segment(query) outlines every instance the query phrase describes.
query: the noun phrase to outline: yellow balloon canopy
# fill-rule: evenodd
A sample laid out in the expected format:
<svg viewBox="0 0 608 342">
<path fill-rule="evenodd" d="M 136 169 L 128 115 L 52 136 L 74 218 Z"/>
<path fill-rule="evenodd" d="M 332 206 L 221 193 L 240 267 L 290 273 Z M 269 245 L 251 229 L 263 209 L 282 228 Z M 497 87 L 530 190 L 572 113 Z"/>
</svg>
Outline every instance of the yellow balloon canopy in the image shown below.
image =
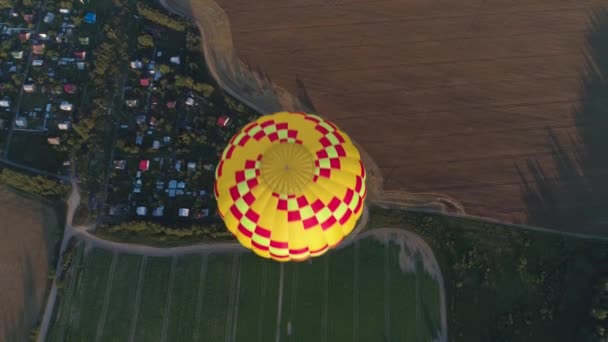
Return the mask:
<svg viewBox="0 0 608 342">
<path fill-rule="evenodd" d="M 299 261 L 320 255 L 339 244 L 345 236 L 353 230 L 363 210 L 363 202 L 366 196 L 365 171 L 360 155 L 350 138 L 332 123 L 313 114 L 281 112 L 264 116 L 249 124 L 233 137 L 224 151 L 216 170 L 215 193 L 219 212 L 228 228 L 237 238 L 240 243 L 262 257 L 283 261 Z"/>
</svg>

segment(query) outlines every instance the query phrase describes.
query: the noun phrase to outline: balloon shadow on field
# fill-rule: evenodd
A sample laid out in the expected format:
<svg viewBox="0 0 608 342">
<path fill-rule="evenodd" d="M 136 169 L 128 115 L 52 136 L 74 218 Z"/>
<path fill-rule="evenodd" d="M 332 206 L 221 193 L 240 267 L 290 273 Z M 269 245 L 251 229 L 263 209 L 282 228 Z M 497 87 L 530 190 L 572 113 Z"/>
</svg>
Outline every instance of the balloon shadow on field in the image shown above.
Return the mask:
<svg viewBox="0 0 608 342">
<path fill-rule="evenodd" d="M 521 180 L 521 193 L 526 204 L 528 224 L 578 233 L 601 235 L 608 235 L 608 44 L 608 7 L 601 7 L 590 14 L 588 30 L 586 34 L 586 61 L 580 84 L 580 99 L 573 109 L 574 122 L 576 126 L 576 136 L 570 134 L 567 139 L 559 139 L 557 135 L 551 128 L 547 128 L 552 151 L 551 156 L 556 168 L 555 174 L 550 174 L 538 159 L 531 158 L 523 165 L 515 165 Z M 531 178 L 524 175 L 530 174 Z"/>
</svg>

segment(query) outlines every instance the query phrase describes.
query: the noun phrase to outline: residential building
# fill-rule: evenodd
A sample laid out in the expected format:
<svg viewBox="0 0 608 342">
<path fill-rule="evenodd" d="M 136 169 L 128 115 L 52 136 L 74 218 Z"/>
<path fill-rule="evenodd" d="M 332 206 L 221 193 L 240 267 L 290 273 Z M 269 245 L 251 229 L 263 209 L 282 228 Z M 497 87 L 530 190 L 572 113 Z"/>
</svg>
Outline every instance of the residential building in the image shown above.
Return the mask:
<svg viewBox="0 0 608 342">
<path fill-rule="evenodd" d="M 27 128 L 28 126 L 28 122 L 26 117 L 19 117 L 15 119 L 15 126 L 19 128 Z"/>
<path fill-rule="evenodd" d="M 29 40 L 31 35 L 30 32 L 23 32 L 18 34 L 18 37 L 21 42 L 25 42 Z"/>
<path fill-rule="evenodd" d="M 64 122 L 58 123 L 58 129 L 63 130 L 69 130 L 71 126 L 71 123 L 68 121 Z"/>
<path fill-rule="evenodd" d="M 140 69 L 142 68 L 142 64 L 141 61 L 137 60 L 133 61 L 130 62 L 130 67 L 133 69 Z"/>
<path fill-rule="evenodd" d="M 146 216 L 147 212 L 147 208 L 143 206 L 140 206 L 136 208 L 136 214 L 139 216 Z"/>
<path fill-rule="evenodd" d="M 44 54 L 45 46 L 44 44 L 39 43 L 37 44 L 33 44 L 32 47 L 32 51 L 34 55 L 40 55 Z"/>
<path fill-rule="evenodd" d="M 49 137 L 47 140 L 49 144 L 54 145 L 59 145 L 60 143 L 60 138 L 58 137 Z"/>
<path fill-rule="evenodd" d="M 33 59 L 32 62 L 32 66 L 42 66 L 44 64 L 44 60 L 42 59 Z"/>
<path fill-rule="evenodd" d="M 127 99 L 126 101 L 125 99 L 125 103 L 127 107 L 133 107 L 137 106 L 138 102 L 138 100 L 136 99 Z"/>
<path fill-rule="evenodd" d="M 0 100 L 0 107 L 6 108 L 10 107 L 11 102 L 9 102 L 11 101 L 6 99 L 4 100 Z"/>
<path fill-rule="evenodd" d="M 23 90 L 28 93 L 34 92 L 35 90 L 35 85 L 33 83 L 23 84 Z"/>
<path fill-rule="evenodd" d="M 53 22 L 55 17 L 55 15 L 53 13 L 49 12 L 48 11 L 43 19 L 44 22 L 48 24 Z"/>
<path fill-rule="evenodd" d="M 187 208 L 180 208 L 179 211 L 179 216 L 182 217 L 188 217 L 189 215 L 189 209 Z"/>
<path fill-rule="evenodd" d="M 141 171 L 145 171 L 149 170 L 149 166 L 150 164 L 149 160 L 141 160 L 139 164 L 139 170 Z"/>
<path fill-rule="evenodd" d="M 62 101 L 60 104 L 60 109 L 64 111 L 72 111 L 73 107 L 74 106 L 70 103 L 66 101 Z"/>
<path fill-rule="evenodd" d="M 226 127 L 230 119 L 228 116 L 224 115 L 220 116 L 217 121 L 218 126 L 222 127 Z"/>
<path fill-rule="evenodd" d="M 171 57 L 170 60 L 171 63 L 179 65 L 180 63 L 180 57 L 178 56 L 173 56 L 175 57 Z"/>
<path fill-rule="evenodd" d="M 186 105 L 190 106 L 194 106 L 195 102 L 193 98 L 192 97 L 188 97 L 185 103 Z"/>
<path fill-rule="evenodd" d="M 86 52 L 84 51 L 78 51 L 74 52 L 74 58 L 81 60 L 85 60 L 86 56 Z"/>
<path fill-rule="evenodd" d="M 23 53 L 25 52 L 21 51 L 13 51 L 12 53 L 11 51 L 11 56 L 15 59 L 22 59 L 23 57 Z"/>
<path fill-rule="evenodd" d="M 164 206 L 160 206 L 156 208 L 153 211 L 152 215 L 155 217 L 162 217 L 164 214 Z"/>
<path fill-rule="evenodd" d="M 75 94 L 77 90 L 77 86 L 76 85 L 71 83 L 66 83 L 63 88 L 65 93 L 70 94 Z"/>
<path fill-rule="evenodd" d="M 83 20 L 84 22 L 88 24 L 92 24 L 96 22 L 96 13 L 92 12 L 87 12 L 84 17 Z"/>
<path fill-rule="evenodd" d="M 114 160 L 113 163 L 114 169 L 120 170 L 124 170 L 126 165 L 126 161 L 124 160 Z"/>
<path fill-rule="evenodd" d="M 82 45 L 89 45 L 90 41 L 90 38 L 88 37 L 80 37 L 79 39 L 79 43 Z"/>
</svg>

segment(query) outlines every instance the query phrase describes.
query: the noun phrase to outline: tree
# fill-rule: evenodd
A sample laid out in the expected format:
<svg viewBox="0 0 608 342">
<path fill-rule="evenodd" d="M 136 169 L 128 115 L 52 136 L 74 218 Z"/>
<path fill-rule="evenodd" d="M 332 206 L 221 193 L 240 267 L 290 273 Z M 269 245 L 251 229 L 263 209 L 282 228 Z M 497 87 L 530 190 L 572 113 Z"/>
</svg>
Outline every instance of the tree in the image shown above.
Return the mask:
<svg viewBox="0 0 608 342">
<path fill-rule="evenodd" d="M 138 42 L 140 46 L 146 48 L 148 47 L 153 48 L 154 46 L 154 41 L 151 35 L 145 34 L 138 36 Z"/>
</svg>

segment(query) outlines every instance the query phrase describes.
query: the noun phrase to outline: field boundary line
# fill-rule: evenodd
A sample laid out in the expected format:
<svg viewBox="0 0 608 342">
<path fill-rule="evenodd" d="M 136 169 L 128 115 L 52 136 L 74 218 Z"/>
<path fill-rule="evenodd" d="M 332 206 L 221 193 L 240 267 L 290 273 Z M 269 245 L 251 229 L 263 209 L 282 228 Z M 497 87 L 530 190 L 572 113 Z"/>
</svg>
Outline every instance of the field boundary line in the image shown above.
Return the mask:
<svg viewBox="0 0 608 342">
<path fill-rule="evenodd" d="M 277 311 L 275 339 L 275 342 L 280 342 L 280 331 L 282 307 L 283 296 L 284 276 L 284 263 L 280 263 L 280 269 L 279 288 L 278 290 Z"/>
<path fill-rule="evenodd" d="M 292 291 L 291 289 L 290 314 L 289 320 L 291 323 L 291 320 L 295 317 L 295 313 L 297 302 L 298 286 L 297 288 L 299 273 L 298 268 L 294 268 L 292 272 L 292 287 L 291 285 Z M 290 334 L 289 341 L 293 340 L 292 334 L 291 336 Z M 292 326 L 293 328 L 293 323 Z"/>
<path fill-rule="evenodd" d="M 238 320 L 239 303 L 240 297 L 240 290 L 241 272 L 241 268 L 240 255 L 239 255 L 237 275 L 237 278 L 235 294 L 234 309 L 233 320 L 232 335 L 231 333 L 232 339 L 232 341 L 236 341 L 236 335 Z"/>
<path fill-rule="evenodd" d="M 389 254 L 390 244 L 389 235 L 390 234 L 386 233 L 386 242 L 384 246 L 384 272 L 385 276 L 384 283 L 384 311 L 385 317 L 385 333 L 388 338 L 388 341 L 390 341 L 390 279 Z"/>
<path fill-rule="evenodd" d="M 139 274 L 138 285 L 135 298 L 134 305 L 134 311 L 131 325 L 130 329 L 129 342 L 133 342 L 135 334 L 137 323 L 139 313 L 139 309 L 141 298 L 142 287 L 144 276 L 145 269 L 147 264 L 147 256 L 143 256 L 141 261 Z"/>
<path fill-rule="evenodd" d="M 321 342 L 327 342 L 327 332 L 328 308 L 329 276 L 329 264 L 328 260 L 329 256 L 324 257 L 324 271 L 323 280 L 324 284 L 323 301 L 322 316 L 321 314 L 322 320 L 322 331 Z"/>
<path fill-rule="evenodd" d="M 197 296 L 197 304 L 195 316 L 195 323 L 196 321 L 195 329 L 193 335 L 193 341 L 197 341 L 200 329 L 200 322 L 202 311 L 204 291 L 205 280 L 206 276 L 207 260 L 208 256 L 203 254 L 202 260 L 201 267 L 199 275 L 199 284 Z"/>
<path fill-rule="evenodd" d="M 357 239 L 354 244 L 354 269 L 353 284 L 354 282 L 353 299 L 353 342 L 358 342 L 358 336 L 359 304 L 359 242 Z"/>
<path fill-rule="evenodd" d="M 108 279 L 106 283 L 106 287 L 104 297 L 103 307 L 98 324 L 95 341 L 100 341 L 104 329 L 107 313 L 113 280 L 118 257 L 116 252 L 113 252 L 112 261 L 109 271 Z"/>
<path fill-rule="evenodd" d="M 421 305 L 419 287 L 419 276 L 417 270 L 415 273 L 416 284 L 415 288 L 416 308 L 416 331 L 417 341 L 419 342 L 421 341 L 421 337 L 420 318 L 421 320 L 420 307 Z"/>
<path fill-rule="evenodd" d="M 263 323 L 264 311 L 266 296 L 267 288 L 266 290 L 267 283 L 268 269 L 267 262 L 262 263 L 261 288 L 261 304 L 259 308 L 258 317 L 258 341 L 262 341 L 262 329 Z"/>
<path fill-rule="evenodd" d="M 227 308 L 227 316 L 226 329 L 224 337 L 225 342 L 231 342 L 233 322 L 234 310 L 235 293 L 237 270 L 239 262 L 238 254 L 237 256 L 236 253 L 233 257 L 231 272 L 230 284 L 229 291 L 229 298 Z"/>
<path fill-rule="evenodd" d="M 177 260 L 177 257 L 173 256 L 172 259 L 170 275 L 168 290 L 168 295 L 166 300 L 164 313 L 163 322 L 161 333 L 161 342 L 164 342 L 166 339 L 171 308 L 172 299 L 173 295 L 173 290 Z"/>
</svg>

